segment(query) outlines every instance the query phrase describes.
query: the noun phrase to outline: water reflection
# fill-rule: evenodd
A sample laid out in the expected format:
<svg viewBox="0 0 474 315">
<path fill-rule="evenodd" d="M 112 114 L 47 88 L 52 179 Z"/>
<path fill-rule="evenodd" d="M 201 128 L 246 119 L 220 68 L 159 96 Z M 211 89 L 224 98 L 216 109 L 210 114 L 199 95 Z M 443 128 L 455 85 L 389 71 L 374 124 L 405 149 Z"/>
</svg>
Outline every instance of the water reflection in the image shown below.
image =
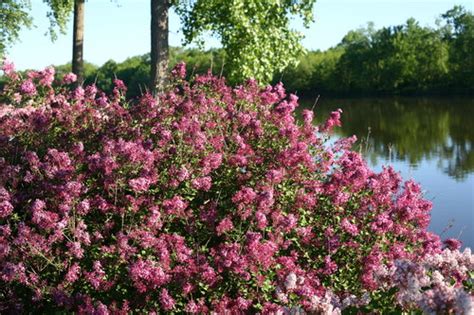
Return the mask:
<svg viewBox="0 0 474 315">
<path fill-rule="evenodd" d="M 358 135 L 360 149 L 372 165 L 378 164 L 379 158 L 388 161 L 403 161 L 416 169 L 423 160 L 436 161 L 438 168 L 451 177 L 458 181 L 463 181 L 469 173 L 474 172 L 474 130 L 471 125 L 474 115 L 474 101 L 469 99 L 434 99 L 402 98 L 400 99 L 382 99 L 320 100 L 315 108 L 317 119 L 323 120 L 327 117 L 329 112 L 337 108 L 343 108 L 342 121 L 343 125 L 335 131 L 338 136 L 345 136 Z"/>
</svg>

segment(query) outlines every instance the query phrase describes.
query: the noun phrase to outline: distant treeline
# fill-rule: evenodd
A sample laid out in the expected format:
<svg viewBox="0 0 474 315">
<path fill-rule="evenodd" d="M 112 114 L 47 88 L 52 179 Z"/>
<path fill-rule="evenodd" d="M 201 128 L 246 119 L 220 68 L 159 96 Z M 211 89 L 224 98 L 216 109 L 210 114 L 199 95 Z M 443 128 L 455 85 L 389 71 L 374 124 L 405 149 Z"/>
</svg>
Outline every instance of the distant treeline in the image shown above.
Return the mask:
<svg viewBox="0 0 474 315">
<path fill-rule="evenodd" d="M 289 91 L 296 92 L 299 96 L 307 97 L 336 95 L 341 96 L 358 95 L 429 94 L 474 94 L 474 15 L 459 5 L 441 15 L 434 28 L 421 26 L 416 20 L 411 18 L 404 24 L 376 30 L 372 23 L 361 29 L 350 31 L 338 45 L 325 51 L 311 51 L 301 57 L 298 67 L 287 69 L 274 77 L 273 82 L 282 81 Z M 149 78 L 149 54 L 130 58 L 120 63 L 111 60 L 99 67 L 86 63 L 85 68 L 86 83 L 96 82 L 97 86 L 105 90 L 110 90 L 115 77 L 122 79 L 128 86 L 128 96 L 133 97 L 141 94 L 147 85 Z M 189 75 L 211 71 L 215 74 L 226 76 L 225 52 L 219 49 L 204 51 L 196 49 L 171 48 L 170 66 L 180 61 L 186 62 Z M 58 72 L 70 72 L 70 64 L 57 67 Z"/>
<path fill-rule="evenodd" d="M 404 24 L 375 30 L 373 24 L 369 23 L 367 27 L 349 32 L 336 47 L 323 51 L 314 51 L 301 58 L 299 66 L 295 69 L 289 69 L 281 74 L 282 80 L 290 90 L 298 91 L 302 95 L 313 96 L 318 94 L 325 95 L 366 95 L 419 94 L 474 94 L 474 15 L 458 5 L 442 15 L 435 28 L 420 26 L 418 22 L 411 18 Z"/>
</svg>

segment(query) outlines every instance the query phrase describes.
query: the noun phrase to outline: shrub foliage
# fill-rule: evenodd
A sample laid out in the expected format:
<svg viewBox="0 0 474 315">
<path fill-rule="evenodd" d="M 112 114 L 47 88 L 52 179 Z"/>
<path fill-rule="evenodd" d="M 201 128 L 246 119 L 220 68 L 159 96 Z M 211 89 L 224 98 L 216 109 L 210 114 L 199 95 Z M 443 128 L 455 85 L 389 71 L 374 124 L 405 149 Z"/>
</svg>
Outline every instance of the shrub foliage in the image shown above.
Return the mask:
<svg viewBox="0 0 474 315">
<path fill-rule="evenodd" d="M 403 183 L 400 175 L 388 167 L 377 173 L 369 169 L 359 154 L 349 149 L 355 138 L 343 139 L 331 144 L 327 141 L 330 130 L 339 124 L 340 111 L 334 111 L 324 125 L 312 125 L 313 111 L 304 110 L 300 121 L 295 118 L 297 96 L 285 94 L 282 84 L 262 88 L 253 80 L 234 88 L 228 87 L 223 79 L 204 74 L 186 82 L 184 65 L 180 64 L 172 71 L 173 87 L 156 99 L 147 94 L 131 104 L 124 99 L 126 88 L 118 79 L 112 94 L 107 96 L 94 86 L 71 88 L 75 78 L 72 74 L 56 80 L 53 68 L 29 73 L 22 79 L 7 61 L 2 68 L 9 81 L 0 97 L 0 312 L 36 312 L 67 311 L 96 314 L 140 312 L 281 314 L 287 312 L 325 313 L 416 310 L 469 312 L 472 308 L 471 288 L 474 259 L 468 249 L 461 254 L 457 240 L 448 240 L 444 249 L 439 237 L 427 231 L 431 203 L 423 198 L 420 187 L 413 181 Z"/>
</svg>

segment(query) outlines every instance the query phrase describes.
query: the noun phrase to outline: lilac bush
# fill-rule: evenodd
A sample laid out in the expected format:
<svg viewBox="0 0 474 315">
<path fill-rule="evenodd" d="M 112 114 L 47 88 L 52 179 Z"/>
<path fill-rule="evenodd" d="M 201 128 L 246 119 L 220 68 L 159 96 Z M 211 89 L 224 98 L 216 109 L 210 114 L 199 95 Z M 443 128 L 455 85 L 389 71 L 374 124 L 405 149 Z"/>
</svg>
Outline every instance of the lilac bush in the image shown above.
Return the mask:
<svg viewBox="0 0 474 315">
<path fill-rule="evenodd" d="M 126 87 L 117 79 L 112 95 L 105 95 L 93 85 L 73 88 L 74 74 L 56 80 L 53 68 L 29 73 L 23 79 L 7 61 L 2 68 L 8 81 L 0 97 L 0 312 L 36 312 L 67 311 L 90 314 L 163 313 L 167 312 L 252 314 L 323 313 L 330 314 L 385 311 L 471 312 L 473 257 L 469 251 L 459 252 L 457 240 L 448 240 L 445 247 L 437 235 L 427 231 L 430 218 L 431 203 L 423 198 L 419 185 L 412 181 L 404 182 L 390 166 L 377 173 L 371 170 L 359 154 L 350 150 L 355 137 L 327 144 L 328 135 L 340 122 L 340 110 L 334 112 L 322 126 L 313 125 L 313 111 L 304 110 L 300 121 L 294 117 L 299 98 L 287 94 L 281 84 L 262 88 L 253 80 L 232 89 L 222 79 L 207 74 L 185 82 L 184 66 L 180 65 L 172 72 L 173 84 L 169 91 L 154 98 L 147 94 L 130 103 L 124 97 Z"/>
</svg>

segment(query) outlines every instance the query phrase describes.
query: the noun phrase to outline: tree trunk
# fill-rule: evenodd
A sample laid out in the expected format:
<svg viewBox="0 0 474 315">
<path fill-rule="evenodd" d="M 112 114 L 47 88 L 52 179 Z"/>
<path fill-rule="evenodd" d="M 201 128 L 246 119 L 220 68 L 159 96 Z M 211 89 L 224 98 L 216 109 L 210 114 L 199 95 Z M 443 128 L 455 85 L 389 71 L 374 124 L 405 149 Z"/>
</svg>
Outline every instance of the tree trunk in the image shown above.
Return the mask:
<svg viewBox="0 0 474 315">
<path fill-rule="evenodd" d="M 164 90 L 167 80 L 169 57 L 168 34 L 169 30 L 168 17 L 168 11 L 169 5 L 168 0 L 151 0 L 151 51 L 150 58 L 151 56 L 150 90 L 152 93 L 161 92 Z"/>
<path fill-rule="evenodd" d="M 72 72 L 77 75 L 77 83 L 82 85 L 84 78 L 83 51 L 84 31 L 84 0 L 74 0 L 74 14 L 73 37 L 73 45 L 72 68 Z"/>
</svg>

